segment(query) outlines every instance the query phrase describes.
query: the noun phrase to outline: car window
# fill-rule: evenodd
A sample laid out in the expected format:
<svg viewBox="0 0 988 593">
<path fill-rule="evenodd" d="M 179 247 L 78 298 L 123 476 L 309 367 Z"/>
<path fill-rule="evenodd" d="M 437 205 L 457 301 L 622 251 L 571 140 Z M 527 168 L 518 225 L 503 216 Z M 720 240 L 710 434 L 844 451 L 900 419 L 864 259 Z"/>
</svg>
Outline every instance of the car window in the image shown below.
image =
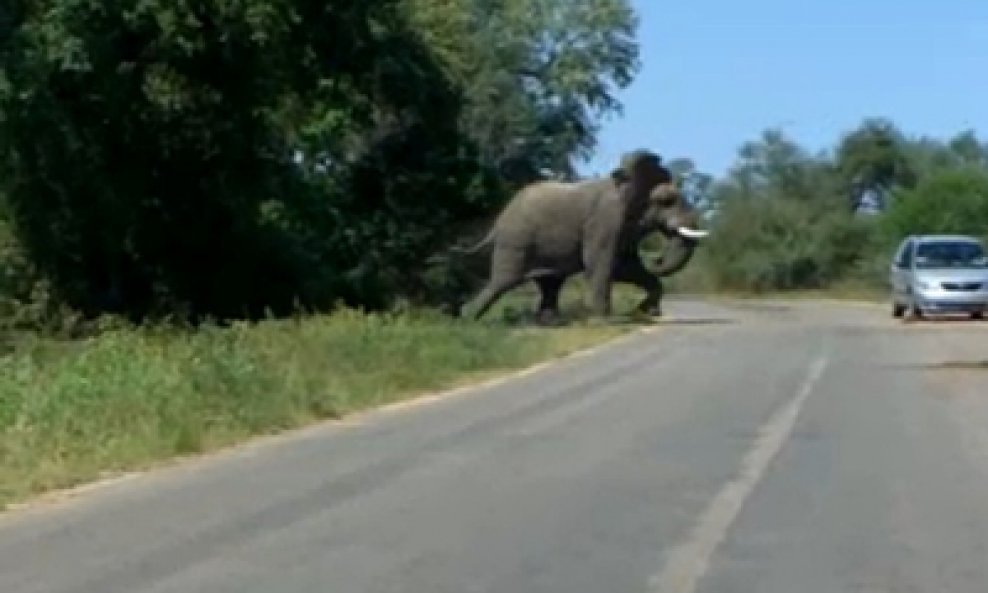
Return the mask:
<svg viewBox="0 0 988 593">
<path fill-rule="evenodd" d="M 915 268 L 920 269 L 947 268 L 972 269 L 981 269 L 988 268 L 988 261 L 983 246 L 973 241 L 937 241 L 920 244 L 916 250 L 915 257 Z"/>
</svg>

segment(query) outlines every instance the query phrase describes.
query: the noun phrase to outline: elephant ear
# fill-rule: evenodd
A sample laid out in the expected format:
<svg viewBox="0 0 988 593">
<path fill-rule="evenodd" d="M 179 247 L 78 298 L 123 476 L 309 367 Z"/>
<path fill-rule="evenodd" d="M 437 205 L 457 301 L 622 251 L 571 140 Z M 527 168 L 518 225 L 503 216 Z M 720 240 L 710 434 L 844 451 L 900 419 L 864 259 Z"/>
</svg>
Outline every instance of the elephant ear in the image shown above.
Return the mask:
<svg viewBox="0 0 988 593">
<path fill-rule="evenodd" d="M 623 168 L 615 168 L 610 175 L 611 179 L 618 185 L 624 184 L 630 180 L 630 176 L 628 171 Z"/>
<path fill-rule="evenodd" d="M 621 160 L 620 167 L 624 169 L 630 170 L 634 168 L 644 161 L 649 161 L 653 162 L 655 166 L 662 166 L 662 161 L 661 156 L 647 149 L 637 149 L 623 155 Z"/>
<path fill-rule="evenodd" d="M 620 189 L 621 200 L 629 205 L 632 213 L 637 213 L 644 208 L 654 187 L 661 183 L 670 182 L 672 178 L 671 173 L 663 166 L 661 157 L 656 153 L 643 149 L 639 149 L 625 154 L 622 158 L 620 165 L 611 175 Z"/>
<path fill-rule="evenodd" d="M 620 168 L 624 171 L 626 175 L 640 187 L 651 190 L 656 184 L 672 182 L 671 172 L 663 166 L 661 156 L 651 151 L 643 149 L 638 149 L 623 155 Z"/>
</svg>

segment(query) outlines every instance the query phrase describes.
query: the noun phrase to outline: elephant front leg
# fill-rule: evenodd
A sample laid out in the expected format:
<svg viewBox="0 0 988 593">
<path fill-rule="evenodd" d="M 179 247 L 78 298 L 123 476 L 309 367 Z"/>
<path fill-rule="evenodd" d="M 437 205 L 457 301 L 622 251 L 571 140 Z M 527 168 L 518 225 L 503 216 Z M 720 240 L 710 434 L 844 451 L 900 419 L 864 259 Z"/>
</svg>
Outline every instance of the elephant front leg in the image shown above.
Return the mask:
<svg viewBox="0 0 988 593">
<path fill-rule="evenodd" d="M 590 308 L 592 316 L 599 318 L 606 318 L 612 314 L 611 293 L 612 275 L 614 267 L 614 247 L 606 247 L 590 252 L 586 258 L 585 272 L 590 288 Z"/>
<path fill-rule="evenodd" d="M 564 283 L 564 278 L 559 276 L 542 276 L 535 280 L 540 292 L 540 299 L 536 315 L 537 322 L 541 325 L 552 325 L 558 323 L 560 316 L 559 296 Z"/>
<path fill-rule="evenodd" d="M 661 280 L 646 268 L 638 257 L 634 256 L 621 260 L 615 268 L 614 281 L 633 285 L 645 291 L 646 295 L 636 308 L 637 312 L 652 316 L 661 316 L 661 301 L 664 293 Z"/>
</svg>

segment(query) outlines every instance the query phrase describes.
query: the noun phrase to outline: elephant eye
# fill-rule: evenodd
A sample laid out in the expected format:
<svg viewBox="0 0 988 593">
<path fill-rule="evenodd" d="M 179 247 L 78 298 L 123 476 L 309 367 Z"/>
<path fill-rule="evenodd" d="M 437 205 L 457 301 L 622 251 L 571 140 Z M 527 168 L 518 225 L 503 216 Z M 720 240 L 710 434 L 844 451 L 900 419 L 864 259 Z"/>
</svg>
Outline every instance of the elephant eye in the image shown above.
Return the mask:
<svg viewBox="0 0 988 593">
<path fill-rule="evenodd" d="M 670 183 L 661 183 L 654 191 L 653 189 L 652 198 L 653 202 L 662 207 L 671 207 L 675 205 L 679 202 L 680 196 L 678 188 L 674 185 Z"/>
<path fill-rule="evenodd" d="M 663 193 L 654 198 L 654 202 L 658 205 L 665 208 L 671 207 L 676 205 L 678 201 L 678 196 L 674 195 Z"/>
</svg>

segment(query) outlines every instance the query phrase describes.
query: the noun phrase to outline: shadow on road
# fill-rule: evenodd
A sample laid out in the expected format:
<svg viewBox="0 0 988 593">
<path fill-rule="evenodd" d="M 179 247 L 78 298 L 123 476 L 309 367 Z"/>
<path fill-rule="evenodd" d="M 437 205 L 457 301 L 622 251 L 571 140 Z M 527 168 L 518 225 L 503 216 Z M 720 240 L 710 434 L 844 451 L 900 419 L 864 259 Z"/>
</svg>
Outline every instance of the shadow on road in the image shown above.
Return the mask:
<svg viewBox="0 0 988 593">
<path fill-rule="evenodd" d="M 983 360 L 979 361 L 946 361 L 935 363 L 930 363 L 919 365 L 922 368 L 929 370 L 979 370 L 988 371 L 988 360 Z"/>
<path fill-rule="evenodd" d="M 729 318 L 703 317 L 690 318 L 676 317 L 660 317 L 652 318 L 632 316 L 621 316 L 608 319 L 605 325 L 613 327 L 650 327 L 673 326 L 707 326 L 736 324 L 737 320 Z M 508 326 L 550 330 L 577 327 L 587 323 L 587 319 L 581 316 L 566 317 L 549 323 L 542 324 L 537 321 L 534 315 L 526 314 L 507 317 L 503 320 Z"/>
<path fill-rule="evenodd" d="M 733 309 L 747 311 L 758 312 L 775 313 L 788 312 L 794 310 L 791 305 L 767 303 L 745 302 L 731 302 L 727 303 L 723 303 L 723 305 Z"/>
<path fill-rule="evenodd" d="M 947 360 L 949 361 L 929 362 L 910 362 L 886 364 L 879 364 L 874 368 L 887 369 L 893 371 L 939 371 L 943 372 L 958 371 L 988 371 L 988 360 Z"/>
<path fill-rule="evenodd" d="M 988 326 L 984 320 L 974 319 L 968 315 L 927 315 L 919 319 L 915 318 L 907 317 L 902 320 L 902 324 L 911 326 L 934 325 L 971 325 Z"/>
<path fill-rule="evenodd" d="M 728 318 L 673 318 L 671 319 L 660 319 L 656 325 L 690 326 L 725 325 L 737 324 L 737 320 Z"/>
</svg>

